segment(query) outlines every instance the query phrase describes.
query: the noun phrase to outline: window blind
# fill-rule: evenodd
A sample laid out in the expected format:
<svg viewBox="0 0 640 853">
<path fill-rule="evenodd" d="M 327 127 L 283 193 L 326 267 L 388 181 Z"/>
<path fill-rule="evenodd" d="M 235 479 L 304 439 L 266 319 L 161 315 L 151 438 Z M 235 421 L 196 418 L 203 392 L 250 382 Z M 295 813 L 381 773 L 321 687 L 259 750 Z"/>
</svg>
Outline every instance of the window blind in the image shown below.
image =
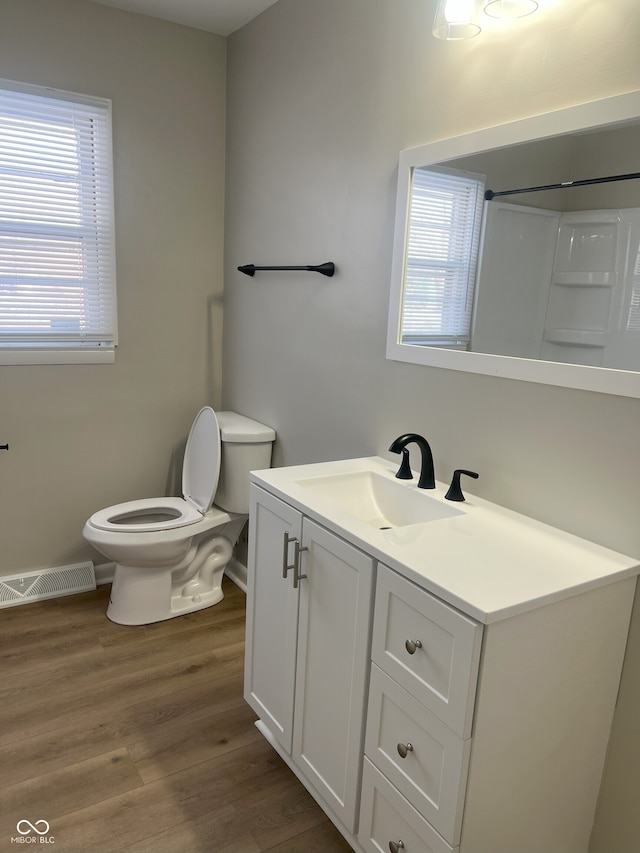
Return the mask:
<svg viewBox="0 0 640 853">
<path fill-rule="evenodd" d="M 0 348 L 112 347 L 117 343 L 110 101 L 0 81 Z"/>
<path fill-rule="evenodd" d="M 417 168 L 413 170 L 408 227 L 407 248 L 401 333 L 403 343 L 466 348 L 469 341 L 471 317 L 484 193 L 484 177 L 447 169 Z"/>
<path fill-rule="evenodd" d="M 640 248 L 635 259 L 635 263 L 633 269 L 633 274 L 629 307 L 627 318 L 626 330 L 633 332 L 640 332 Z"/>
</svg>

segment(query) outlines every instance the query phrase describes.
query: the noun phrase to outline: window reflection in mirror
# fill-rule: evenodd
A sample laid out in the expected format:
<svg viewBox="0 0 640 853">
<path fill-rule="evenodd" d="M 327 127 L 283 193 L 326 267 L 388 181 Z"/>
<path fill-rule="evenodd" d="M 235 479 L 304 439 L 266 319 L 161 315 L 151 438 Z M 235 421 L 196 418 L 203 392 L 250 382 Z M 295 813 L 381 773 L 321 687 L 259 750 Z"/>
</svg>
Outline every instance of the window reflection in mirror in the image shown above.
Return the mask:
<svg viewBox="0 0 640 853">
<path fill-rule="evenodd" d="M 463 171 L 440 168 L 415 168 L 412 173 L 402 307 L 401 342 L 424 346 L 443 346 L 467 349 L 469 344 L 472 312 L 484 194 L 484 177 Z"/>
</svg>

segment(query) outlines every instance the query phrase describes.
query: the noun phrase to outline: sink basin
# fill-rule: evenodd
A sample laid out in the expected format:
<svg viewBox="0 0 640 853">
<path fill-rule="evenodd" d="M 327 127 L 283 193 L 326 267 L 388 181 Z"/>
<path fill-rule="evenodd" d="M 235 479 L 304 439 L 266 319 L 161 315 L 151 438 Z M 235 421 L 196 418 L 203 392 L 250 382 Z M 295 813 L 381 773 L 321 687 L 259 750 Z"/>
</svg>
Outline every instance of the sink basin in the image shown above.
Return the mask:
<svg viewBox="0 0 640 853">
<path fill-rule="evenodd" d="M 461 515 L 463 511 L 434 498 L 413 486 L 398 482 L 371 471 L 362 471 L 297 480 L 297 485 L 309 491 L 316 498 L 327 502 L 353 517 L 379 529 L 385 529 L 423 523 Z"/>
</svg>

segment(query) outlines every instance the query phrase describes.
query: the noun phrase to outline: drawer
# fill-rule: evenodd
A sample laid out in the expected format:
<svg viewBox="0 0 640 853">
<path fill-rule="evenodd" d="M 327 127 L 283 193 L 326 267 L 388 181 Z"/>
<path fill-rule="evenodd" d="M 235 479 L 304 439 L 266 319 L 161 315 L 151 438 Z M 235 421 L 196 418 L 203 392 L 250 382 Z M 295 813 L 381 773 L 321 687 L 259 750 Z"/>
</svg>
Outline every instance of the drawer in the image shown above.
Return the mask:
<svg viewBox="0 0 640 853">
<path fill-rule="evenodd" d="M 398 844 L 398 853 L 455 853 L 460 849 L 451 847 L 436 831 L 407 801 L 375 767 L 365 758 L 364 762 L 360 827 L 358 839 L 366 853 L 388 853 Z"/>
<path fill-rule="evenodd" d="M 379 565 L 372 644 L 372 657 L 375 663 L 459 735 L 465 738 L 470 735 L 482 636 L 482 626 L 385 566 Z"/>
<path fill-rule="evenodd" d="M 471 741 L 462 739 L 375 665 L 372 665 L 365 747 L 367 756 L 410 802 L 452 845 L 459 843 Z M 408 743 L 412 749 L 405 749 Z"/>
</svg>

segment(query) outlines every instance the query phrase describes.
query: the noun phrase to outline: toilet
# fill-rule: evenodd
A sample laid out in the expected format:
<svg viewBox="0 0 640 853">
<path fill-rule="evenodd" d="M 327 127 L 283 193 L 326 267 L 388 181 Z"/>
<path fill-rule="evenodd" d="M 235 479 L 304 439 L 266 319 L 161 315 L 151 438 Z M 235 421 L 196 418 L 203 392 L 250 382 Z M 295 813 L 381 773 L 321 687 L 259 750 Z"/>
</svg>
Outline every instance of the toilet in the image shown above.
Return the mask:
<svg viewBox="0 0 640 853">
<path fill-rule="evenodd" d="M 275 432 L 270 428 L 234 412 L 215 413 L 211 407 L 203 407 L 197 415 L 190 430 L 184 456 L 182 481 L 183 497 L 163 497 L 129 501 L 95 512 L 84 525 L 83 536 L 96 549 L 116 564 L 107 616 L 113 622 L 125 625 L 143 625 L 165 620 L 214 605 L 223 598 L 222 577 L 249 513 L 249 471 L 269 468 Z"/>
</svg>

